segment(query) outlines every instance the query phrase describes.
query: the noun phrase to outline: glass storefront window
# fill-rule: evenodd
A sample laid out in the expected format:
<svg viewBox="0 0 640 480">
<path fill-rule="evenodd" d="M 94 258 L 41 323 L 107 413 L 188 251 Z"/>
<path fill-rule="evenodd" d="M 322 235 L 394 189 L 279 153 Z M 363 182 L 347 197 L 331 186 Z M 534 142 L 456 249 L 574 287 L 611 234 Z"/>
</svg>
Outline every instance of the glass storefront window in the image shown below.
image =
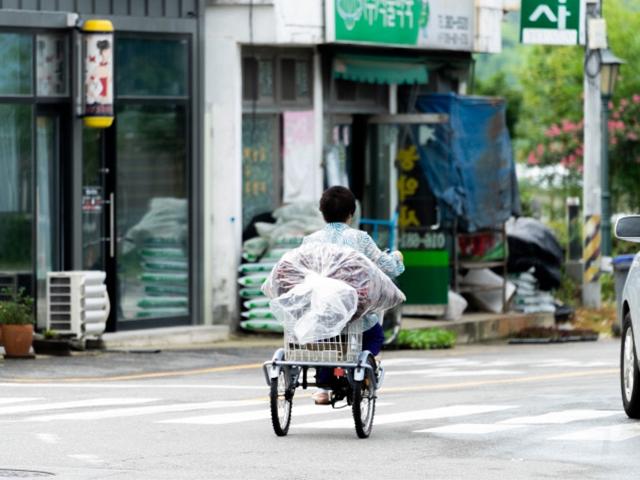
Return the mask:
<svg viewBox="0 0 640 480">
<path fill-rule="evenodd" d="M 116 196 L 117 228 L 119 235 L 117 254 L 118 287 L 120 298 L 118 312 L 119 318 L 126 320 L 187 316 L 189 312 L 189 204 L 188 197 L 186 108 L 175 104 L 158 106 L 129 104 L 119 106 L 117 113 L 117 188 Z"/>
<path fill-rule="evenodd" d="M 55 34 L 38 34 L 36 37 L 36 65 L 37 85 L 36 87 L 38 96 L 68 96 L 68 72 L 67 61 L 68 55 L 67 40 L 65 35 Z"/>
<path fill-rule="evenodd" d="M 0 57 L 2 60 L 2 68 L 0 68 L 0 95 L 28 95 L 32 93 L 32 35 L 12 33 L 0 33 Z"/>
<path fill-rule="evenodd" d="M 100 129 L 83 128 L 83 198 L 82 219 L 83 253 L 83 268 L 90 270 L 105 270 L 105 261 L 103 247 L 104 230 L 103 217 L 105 209 L 104 203 L 103 181 L 101 169 L 101 147 L 102 133 Z"/>
<path fill-rule="evenodd" d="M 32 271 L 33 205 L 32 133 L 32 105 L 0 104 L 0 117 L 2 124 L 0 131 L 0 176 L 3 180 L 3 186 L 0 190 L 0 273 L 25 274 L 30 276 Z"/>
<path fill-rule="evenodd" d="M 244 114 L 242 122 L 242 141 L 243 155 L 242 159 L 243 177 L 242 193 L 243 211 L 243 228 L 247 227 L 255 216 L 264 213 L 273 211 L 279 204 L 280 195 L 279 182 L 276 173 L 280 168 L 278 143 L 279 135 L 279 115 L 254 115 Z"/>
<path fill-rule="evenodd" d="M 187 40 L 174 40 L 118 37 L 116 43 L 116 84 L 118 96 L 167 96 L 178 97 L 188 95 L 189 46 Z"/>
</svg>

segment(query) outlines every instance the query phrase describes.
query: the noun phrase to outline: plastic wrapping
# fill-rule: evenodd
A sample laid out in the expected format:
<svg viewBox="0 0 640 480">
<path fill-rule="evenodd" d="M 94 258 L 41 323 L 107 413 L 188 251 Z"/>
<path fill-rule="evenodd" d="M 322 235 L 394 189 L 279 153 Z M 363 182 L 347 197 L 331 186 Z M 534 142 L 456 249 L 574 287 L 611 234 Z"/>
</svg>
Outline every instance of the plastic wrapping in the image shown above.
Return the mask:
<svg viewBox="0 0 640 480">
<path fill-rule="evenodd" d="M 359 318 L 368 313 L 386 310 L 392 308 L 405 300 L 405 296 L 386 275 L 365 256 L 350 248 L 331 244 L 314 243 L 302 246 L 285 254 L 276 265 L 262 287 L 263 293 L 271 299 L 271 308 L 276 318 L 282 321 L 287 332 L 293 332 L 298 341 L 304 343 L 320 340 L 338 335 L 350 320 Z"/>
</svg>

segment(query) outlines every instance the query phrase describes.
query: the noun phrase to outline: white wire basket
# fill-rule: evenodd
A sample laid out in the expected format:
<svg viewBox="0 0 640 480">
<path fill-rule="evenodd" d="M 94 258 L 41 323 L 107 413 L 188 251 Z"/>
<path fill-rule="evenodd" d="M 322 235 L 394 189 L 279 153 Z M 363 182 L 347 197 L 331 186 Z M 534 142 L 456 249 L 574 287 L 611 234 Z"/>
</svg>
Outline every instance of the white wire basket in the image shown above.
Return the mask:
<svg viewBox="0 0 640 480">
<path fill-rule="evenodd" d="M 332 363 L 341 362 L 355 362 L 361 352 L 362 348 L 363 320 L 359 319 L 350 322 L 344 330 L 337 336 L 321 340 L 316 342 L 304 344 L 297 343 L 294 334 L 285 328 L 284 339 L 285 360 L 289 361 L 308 362 L 328 362 Z"/>
</svg>

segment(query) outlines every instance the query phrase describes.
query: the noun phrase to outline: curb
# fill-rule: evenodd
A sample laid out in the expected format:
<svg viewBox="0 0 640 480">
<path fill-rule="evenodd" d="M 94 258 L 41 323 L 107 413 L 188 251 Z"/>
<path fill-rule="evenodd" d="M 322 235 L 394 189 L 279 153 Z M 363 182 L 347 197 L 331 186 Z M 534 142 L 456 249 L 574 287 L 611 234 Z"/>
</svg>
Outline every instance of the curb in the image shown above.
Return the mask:
<svg viewBox="0 0 640 480">
<path fill-rule="evenodd" d="M 454 332 L 457 336 L 457 344 L 471 344 L 508 339 L 521 330 L 530 327 L 555 327 L 555 319 L 553 314 L 549 313 L 524 314 L 516 312 L 511 312 L 504 314 L 469 314 L 456 321 L 434 320 L 415 317 L 403 317 L 402 329 L 422 329 L 435 327 Z"/>
</svg>

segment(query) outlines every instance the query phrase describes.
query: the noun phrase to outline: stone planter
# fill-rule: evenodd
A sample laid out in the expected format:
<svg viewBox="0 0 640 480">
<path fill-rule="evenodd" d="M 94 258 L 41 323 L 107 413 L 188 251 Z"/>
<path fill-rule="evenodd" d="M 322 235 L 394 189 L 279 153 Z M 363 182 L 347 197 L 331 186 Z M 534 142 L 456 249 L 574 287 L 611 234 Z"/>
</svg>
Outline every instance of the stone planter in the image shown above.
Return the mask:
<svg viewBox="0 0 640 480">
<path fill-rule="evenodd" d="M 33 325 L 29 324 L 25 325 L 17 325 L 4 324 L 2 327 L 5 354 L 5 358 L 34 358 L 30 353 L 33 337 Z"/>
</svg>

